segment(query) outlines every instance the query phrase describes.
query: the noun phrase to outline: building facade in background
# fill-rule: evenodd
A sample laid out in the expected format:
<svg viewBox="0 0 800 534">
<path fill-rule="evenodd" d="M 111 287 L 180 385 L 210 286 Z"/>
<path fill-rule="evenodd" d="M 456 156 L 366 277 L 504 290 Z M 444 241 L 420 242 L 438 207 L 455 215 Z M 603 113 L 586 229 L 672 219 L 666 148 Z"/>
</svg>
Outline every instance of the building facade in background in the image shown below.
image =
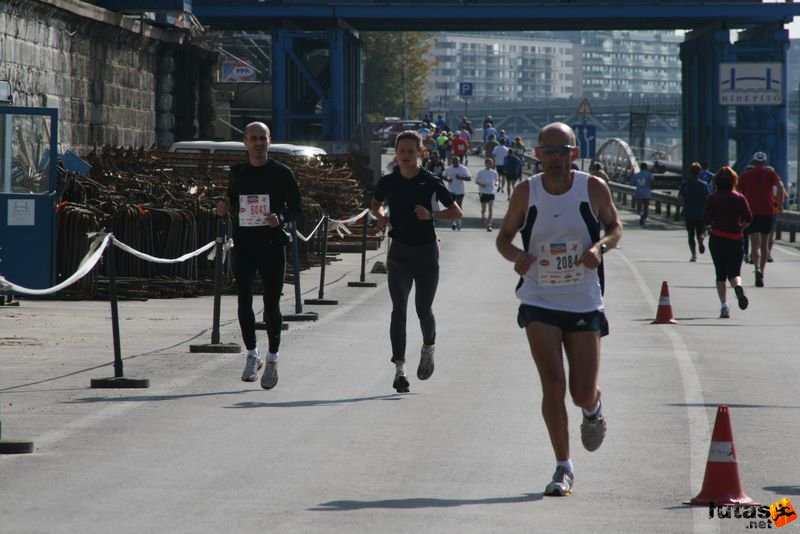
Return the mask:
<svg viewBox="0 0 800 534">
<path fill-rule="evenodd" d="M 612 96 L 628 95 L 640 97 L 649 95 L 678 94 L 681 89 L 681 66 L 678 46 L 683 40 L 683 34 L 673 31 L 613 31 L 574 32 L 436 33 L 431 54 L 435 63 L 424 97 L 431 107 L 447 107 L 459 99 L 458 91 L 459 83 L 473 83 L 473 94 L 469 101 L 480 104 L 487 101 L 516 102 L 546 98 L 565 98 L 584 97 L 597 99 Z"/>
</svg>

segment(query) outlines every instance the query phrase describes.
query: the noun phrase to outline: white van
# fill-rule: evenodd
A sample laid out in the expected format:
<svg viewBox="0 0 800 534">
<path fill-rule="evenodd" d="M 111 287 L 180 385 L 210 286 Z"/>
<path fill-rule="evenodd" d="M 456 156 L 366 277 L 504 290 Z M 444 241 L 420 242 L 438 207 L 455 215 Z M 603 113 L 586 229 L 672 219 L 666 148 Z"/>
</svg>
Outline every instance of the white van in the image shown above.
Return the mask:
<svg viewBox="0 0 800 534">
<path fill-rule="evenodd" d="M 171 144 L 169 152 L 192 153 L 203 154 L 201 153 L 216 154 L 246 154 L 247 150 L 243 142 L 239 141 L 214 141 L 195 140 L 191 141 L 181 141 Z M 317 147 L 301 145 L 274 143 L 269 145 L 269 153 L 276 153 L 297 156 L 313 157 L 327 154 L 325 150 Z"/>
</svg>

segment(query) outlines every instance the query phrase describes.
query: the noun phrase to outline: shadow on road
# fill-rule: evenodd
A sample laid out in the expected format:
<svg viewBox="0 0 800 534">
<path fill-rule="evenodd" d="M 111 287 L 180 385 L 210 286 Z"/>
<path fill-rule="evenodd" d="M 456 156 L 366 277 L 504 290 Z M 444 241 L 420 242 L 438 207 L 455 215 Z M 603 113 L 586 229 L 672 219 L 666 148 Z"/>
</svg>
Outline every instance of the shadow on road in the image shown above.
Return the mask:
<svg viewBox="0 0 800 534">
<path fill-rule="evenodd" d="M 544 494 L 526 494 L 514 497 L 495 497 L 480 499 L 448 499 L 426 498 L 390 499 L 371 501 L 346 500 L 330 501 L 313 508 L 309 508 L 310 511 L 347 511 L 365 509 L 375 509 L 379 508 L 396 509 L 443 508 L 461 506 L 521 503 L 532 502 L 542 500 Z"/>
<path fill-rule="evenodd" d="M 394 394 L 355 398 L 335 399 L 313 399 L 296 401 L 278 402 L 246 402 L 238 403 L 227 408 L 291 408 L 321 406 L 332 406 L 360 402 L 378 400 L 388 400 L 395 401 L 400 400 L 403 396 L 414 395 L 413 393 L 408 393 L 400 394 L 396 393 Z"/>
</svg>

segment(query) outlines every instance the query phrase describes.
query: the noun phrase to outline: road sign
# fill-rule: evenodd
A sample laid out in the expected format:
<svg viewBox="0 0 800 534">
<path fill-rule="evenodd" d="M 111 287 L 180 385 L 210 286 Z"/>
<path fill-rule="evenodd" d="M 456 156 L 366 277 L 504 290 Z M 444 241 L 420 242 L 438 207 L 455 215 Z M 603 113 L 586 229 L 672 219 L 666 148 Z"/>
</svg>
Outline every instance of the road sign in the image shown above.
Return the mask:
<svg viewBox="0 0 800 534">
<path fill-rule="evenodd" d="M 572 128 L 576 135 L 577 142 L 580 149 L 580 158 L 595 158 L 596 142 L 596 126 L 582 124 L 580 125 L 572 125 Z"/>
<path fill-rule="evenodd" d="M 576 114 L 583 115 L 592 115 L 592 110 L 590 105 L 588 99 L 584 98 L 581 102 L 577 110 L 576 109 Z"/>
<path fill-rule="evenodd" d="M 473 83 L 469 82 L 460 82 L 459 85 L 459 96 L 464 97 L 473 97 Z"/>
<path fill-rule="evenodd" d="M 719 68 L 720 74 L 719 101 L 720 105 L 746 106 L 769 105 L 783 105 L 782 63 L 720 63 Z"/>
</svg>

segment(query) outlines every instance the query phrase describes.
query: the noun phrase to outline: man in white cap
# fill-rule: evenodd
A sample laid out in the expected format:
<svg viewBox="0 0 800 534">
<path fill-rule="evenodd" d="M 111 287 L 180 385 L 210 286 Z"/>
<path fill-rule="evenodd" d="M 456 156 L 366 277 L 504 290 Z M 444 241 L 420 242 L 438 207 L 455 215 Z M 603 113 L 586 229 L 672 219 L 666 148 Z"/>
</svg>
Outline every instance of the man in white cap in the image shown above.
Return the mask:
<svg viewBox="0 0 800 534">
<path fill-rule="evenodd" d="M 747 200 L 753 215 L 753 222 L 747 227 L 746 232 L 749 236 L 752 262 L 755 268 L 755 287 L 764 287 L 764 271 L 768 255 L 768 237 L 777 216 L 773 212 L 773 199 L 777 196 L 783 197 L 784 188 L 780 177 L 773 168 L 767 165 L 767 155 L 760 151 L 754 154 L 752 160 L 752 166 L 741 175 L 739 181 L 739 189 Z"/>
</svg>

